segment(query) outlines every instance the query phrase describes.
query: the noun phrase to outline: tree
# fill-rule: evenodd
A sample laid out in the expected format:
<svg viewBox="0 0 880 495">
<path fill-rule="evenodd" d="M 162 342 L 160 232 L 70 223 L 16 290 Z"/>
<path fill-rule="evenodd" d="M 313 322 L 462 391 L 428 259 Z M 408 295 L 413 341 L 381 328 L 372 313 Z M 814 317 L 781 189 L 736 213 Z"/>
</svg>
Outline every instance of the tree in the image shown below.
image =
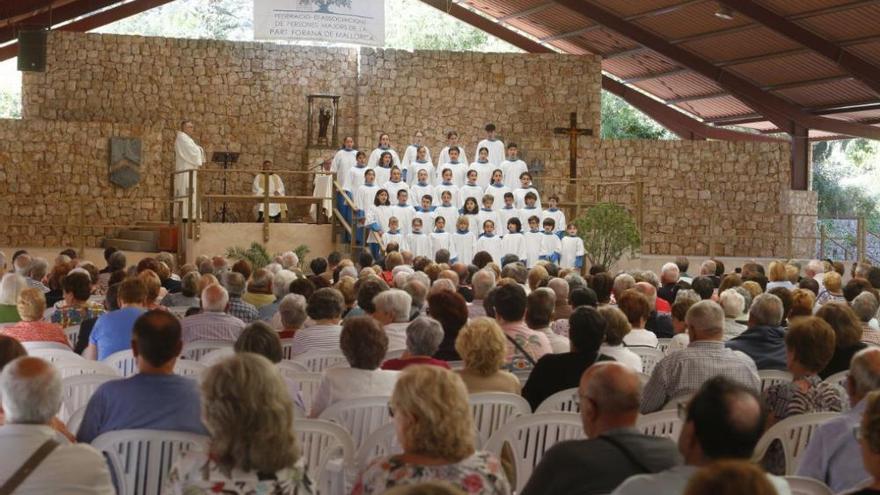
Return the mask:
<svg viewBox="0 0 880 495">
<path fill-rule="evenodd" d="M 606 139 L 674 139 L 674 135 L 622 99 L 606 91 L 602 91 L 601 102 L 601 138 Z"/>
<path fill-rule="evenodd" d="M 326 13 L 330 13 L 329 7 L 332 5 L 336 5 L 349 8 L 351 7 L 351 0 L 300 0 L 300 5 L 318 5 L 318 12 Z"/>
<path fill-rule="evenodd" d="M 638 252 L 641 241 L 637 225 L 628 211 L 624 208 L 618 205 L 610 203 L 599 203 L 593 207 L 589 208 L 585 214 L 574 221 L 578 229 L 578 235 L 584 240 L 585 255 L 592 265 L 602 265 L 609 269 L 625 254 Z"/>
</svg>

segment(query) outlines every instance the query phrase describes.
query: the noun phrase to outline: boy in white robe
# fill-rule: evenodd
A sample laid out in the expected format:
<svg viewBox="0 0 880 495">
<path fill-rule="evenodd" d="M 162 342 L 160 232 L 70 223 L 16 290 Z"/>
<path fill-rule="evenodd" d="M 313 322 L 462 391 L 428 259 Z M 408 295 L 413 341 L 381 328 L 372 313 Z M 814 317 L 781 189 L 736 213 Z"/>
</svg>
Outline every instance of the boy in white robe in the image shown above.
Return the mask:
<svg viewBox="0 0 880 495">
<path fill-rule="evenodd" d="M 444 249 L 448 251 L 450 256 L 450 261 L 453 262 L 456 260 L 457 256 L 451 235 L 445 230 L 446 222 L 444 217 L 439 215 L 435 217 L 434 225 L 434 229 L 430 235 L 431 243 L 432 259 L 436 258 L 436 254 L 439 250 Z"/>
<path fill-rule="evenodd" d="M 429 181 L 429 175 L 427 170 L 418 170 L 417 175 L 418 178 L 415 183 L 410 186 L 411 197 L 417 204 L 423 196 L 427 195 L 434 196 L 434 188 Z"/>
<path fill-rule="evenodd" d="M 497 167 L 494 167 L 488 160 L 488 149 L 484 147 L 478 150 L 478 159 L 468 167 L 468 173 L 472 170 L 477 172 L 476 182 L 481 188 L 485 189 L 491 183 L 492 173 Z"/>
<path fill-rule="evenodd" d="M 503 142 L 496 138 L 496 126 L 492 123 L 490 123 L 485 126 L 486 138 L 480 141 L 475 149 L 478 150 L 484 147 L 488 149 L 488 161 L 496 168 L 498 168 L 504 159 L 505 151 L 505 147 Z M 478 151 L 475 155 L 479 155 Z"/>
<path fill-rule="evenodd" d="M 555 222 L 557 235 L 561 238 L 564 234 L 563 226 L 567 225 L 565 213 L 560 209 L 558 207 L 559 198 L 555 195 L 552 195 L 548 198 L 549 208 L 543 211 L 542 218 L 553 218 Z"/>
<path fill-rule="evenodd" d="M 422 223 L 422 225 L 433 225 L 434 214 L 435 206 L 433 206 L 432 197 L 427 195 L 421 197 L 421 202 L 420 206 L 416 207 L 413 215 L 413 219 L 418 218 Z"/>
<path fill-rule="evenodd" d="M 492 256 L 493 261 L 500 264 L 501 258 L 503 255 L 501 252 L 501 238 L 495 235 L 495 224 L 490 220 L 486 220 L 483 225 L 483 232 L 477 240 L 474 247 L 475 253 L 482 251 L 486 252 Z"/>
<path fill-rule="evenodd" d="M 183 121 L 180 129 L 177 133 L 175 143 L 175 172 L 186 172 L 190 170 L 198 170 L 205 162 L 205 150 L 195 142 L 191 136 L 195 127 L 191 121 Z M 174 187 L 175 197 L 187 196 L 190 185 L 189 173 L 177 173 L 174 177 Z M 184 199 L 180 212 L 183 219 L 194 219 L 196 211 L 190 212 L 190 202 Z M 194 171 L 192 180 L 193 198 L 197 197 L 198 183 L 198 174 Z"/>
<path fill-rule="evenodd" d="M 409 190 L 408 184 L 402 180 L 402 176 L 401 169 L 392 166 L 389 180 L 381 185 L 382 187 L 387 190 L 391 198 L 397 198 L 398 191 L 403 190 Z"/>
<path fill-rule="evenodd" d="M 472 262 L 475 251 L 474 249 L 476 238 L 475 234 L 471 231 L 471 226 L 468 219 L 463 216 L 458 218 L 456 225 L 456 231 L 451 234 L 453 245 L 458 256 L 458 261 L 467 264 Z"/>
<path fill-rule="evenodd" d="M 449 151 L 452 147 L 456 147 L 460 149 L 460 153 L 459 160 L 465 163 L 468 163 L 466 152 L 462 146 L 459 146 L 459 135 L 455 130 L 447 132 L 446 136 L 447 140 L 447 145 L 441 151 L 438 157 L 437 166 L 441 165 L 450 161 Z"/>
<path fill-rule="evenodd" d="M 393 215 L 397 218 L 399 226 L 403 226 L 402 233 L 405 234 L 409 232 L 411 221 L 415 213 L 415 208 L 409 204 L 408 199 L 409 195 L 407 190 L 402 189 L 397 192 L 397 203 L 392 205 L 391 209 Z"/>
<path fill-rule="evenodd" d="M 347 191 L 351 200 L 354 201 L 354 197 L 357 192 L 364 183 L 364 173 L 368 168 L 366 165 L 366 154 L 362 151 L 358 151 L 356 154 L 356 164 L 350 169 L 349 174 L 348 187 Z"/>
<path fill-rule="evenodd" d="M 468 169 L 467 165 L 459 160 L 459 148 L 454 147 L 449 150 L 450 160 L 437 167 L 436 173 L 435 186 L 446 180 L 443 176 L 443 171 L 447 169 L 451 170 L 453 175 L 450 180 L 456 187 L 460 187 L 464 182 L 465 175 Z"/>
<path fill-rule="evenodd" d="M 500 167 L 503 173 L 504 179 L 504 184 L 513 190 L 520 186 L 519 178 L 522 173 L 528 171 L 527 164 L 522 160 L 518 158 L 518 148 L 516 143 L 510 143 L 507 147 L 507 158 L 501 163 Z"/>
<path fill-rule="evenodd" d="M 412 219 L 411 231 L 406 237 L 406 243 L 414 258 L 421 256 L 427 257 L 433 260 L 433 254 L 431 251 L 431 241 L 430 237 L 422 232 L 422 228 L 423 226 L 421 218 L 416 217 Z"/>
<path fill-rule="evenodd" d="M 512 193 L 509 192 L 504 194 L 504 206 L 498 210 L 500 225 L 504 225 L 506 226 L 511 218 L 519 218 L 519 210 L 514 205 L 514 197 Z"/>
<path fill-rule="evenodd" d="M 511 190 L 503 184 L 503 175 L 500 169 L 493 170 L 492 179 L 492 183 L 485 189 L 485 194 L 493 196 L 493 208 L 496 210 L 500 209 L 504 204 L 504 195 L 511 192 Z"/>
<path fill-rule="evenodd" d="M 463 186 L 459 188 L 459 207 L 463 207 L 464 203 L 467 198 L 473 198 L 478 201 L 482 198 L 483 194 L 484 188 L 478 185 L 476 182 L 478 174 L 476 170 L 471 169 L 467 171 L 467 181 Z"/>
<path fill-rule="evenodd" d="M 555 234 L 555 223 L 553 219 L 548 218 L 543 220 L 543 237 L 541 247 L 541 254 L 540 259 L 549 261 L 554 263 L 558 263 L 561 249 L 561 241 Z"/>
<path fill-rule="evenodd" d="M 532 216 L 538 216 L 539 218 L 543 218 L 543 212 L 535 206 L 537 198 L 536 195 L 530 192 L 525 195 L 525 206 L 519 210 L 519 217 L 525 226 L 526 224 L 527 226 L 528 218 Z"/>
<path fill-rule="evenodd" d="M 457 204 L 458 198 L 458 188 L 452 181 L 453 175 L 453 171 L 448 168 L 442 169 L 442 182 L 434 187 L 434 191 L 435 205 L 439 205 L 442 199 L 443 192 L 448 192 L 451 198 L 450 201 L 451 204 Z"/>
<path fill-rule="evenodd" d="M 478 214 L 478 230 L 474 232 L 475 236 L 479 236 L 483 232 L 482 227 L 486 220 L 491 220 L 495 226 L 501 224 L 500 216 L 494 206 L 495 197 L 489 194 L 485 194 L 482 199 L 482 205 L 483 205 Z"/>
<path fill-rule="evenodd" d="M 428 151 L 427 147 L 422 146 L 418 149 L 416 159 L 410 162 L 408 171 L 406 171 L 406 180 L 408 184 L 412 186 L 417 182 L 423 182 L 427 185 L 431 186 L 434 185 L 433 180 L 435 173 L 435 166 L 427 159 Z M 418 177 L 421 177 L 420 173 L 423 169 L 426 173 L 425 178 L 426 179 L 422 180 Z"/>
<path fill-rule="evenodd" d="M 585 251 L 583 240 L 577 233 L 577 227 L 572 223 L 567 225 L 567 234 L 561 240 L 561 246 L 559 268 L 575 268 L 579 270 L 583 267 Z"/>
<path fill-rule="evenodd" d="M 525 260 L 527 255 L 524 235 L 521 233 L 522 225 L 519 219 L 515 217 L 507 220 L 507 232 L 502 240 L 501 247 L 502 257 L 509 254 L 516 255 L 519 260 Z"/>
<path fill-rule="evenodd" d="M 525 195 L 530 192 L 534 193 L 536 200 L 535 206 L 540 210 L 542 206 L 541 207 L 540 195 L 537 190 L 532 186 L 532 178 L 529 172 L 523 172 L 520 176 L 520 188 L 512 190 L 515 196 L 517 208 L 523 208 L 525 205 Z"/>
<path fill-rule="evenodd" d="M 389 228 L 382 237 L 382 242 L 383 250 L 387 252 L 388 245 L 392 243 L 397 243 L 399 251 L 407 251 L 408 249 L 406 242 L 406 236 L 399 228 L 400 223 L 398 218 L 395 216 L 391 216 L 388 221 Z"/>
<path fill-rule="evenodd" d="M 400 161 L 399 156 L 395 150 L 391 147 L 389 134 L 383 133 L 379 137 L 379 142 L 378 147 L 371 152 L 367 165 L 370 168 L 374 168 L 378 165 L 382 152 L 389 152 L 392 157 L 392 164 L 400 167 Z"/>
<path fill-rule="evenodd" d="M 422 147 L 422 142 L 424 135 L 421 130 L 417 130 L 414 134 L 412 144 L 408 145 L 404 151 L 400 166 L 403 174 L 404 180 L 408 180 L 411 168 L 411 164 L 417 159 L 418 151 Z M 428 151 L 426 147 L 426 154 L 424 158 L 429 162 L 431 161 L 429 149 Z"/>
<path fill-rule="evenodd" d="M 527 219 L 528 230 L 524 234 L 526 245 L 526 253 L 527 267 L 532 267 L 540 258 L 544 233 L 540 229 L 540 225 L 541 219 L 537 216 L 532 216 Z"/>
</svg>

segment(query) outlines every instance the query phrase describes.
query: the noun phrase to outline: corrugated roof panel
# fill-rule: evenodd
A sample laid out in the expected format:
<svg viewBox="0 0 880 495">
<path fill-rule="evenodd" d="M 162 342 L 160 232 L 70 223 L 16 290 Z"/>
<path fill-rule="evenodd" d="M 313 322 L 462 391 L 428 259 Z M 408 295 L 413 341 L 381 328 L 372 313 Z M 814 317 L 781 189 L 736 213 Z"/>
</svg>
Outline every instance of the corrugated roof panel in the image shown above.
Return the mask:
<svg viewBox="0 0 880 495">
<path fill-rule="evenodd" d="M 843 40 L 855 38 L 877 34 L 880 23 L 880 4 L 874 3 L 861 7 L 833 13 L 811 17 L 797 21 L 798 24 L 832 41 Z"/>
<path fill-rule="evenodd" d="M 635 56 L 606 59 L 602 60 L 602 69 L 622 79 L 638 76 L 647 73 L 660 73 L 675 69 L 678 65 L 662 56 L 652 52 L 644 52 Z"/>
<path fill-rule="evenodd" d="M 541 0 L 464 0 L 461 3 L 478 9 L 485 13 L 494 17 L 502 17 L 527 10 L 545 2 Z"/>
<path fill-rule="evenodd" d="M 595 22 L 589 19 L 569 10 L 561 6 L 557 5 L 526 16 L 510 20 L 509 23 L 520 29 L 527 29 L 527 26 L 533 26 L 539 30 L 541 38 L 556 35 L 573 31 L 595 25 Z"/>
<path fill-rule="evenodd" d="M 880 119 L 880 108 L 875 110 L 869 110 L 858 112 L 850 112 L 846 113 L 834 114 L 833 117 L 845 120 L 858 122 L 867 120 Z"/>
<path fill-rule="evenodd" d="M 760 86 L 774 85 L 796 81 L 812 80 L 839 75 L 843 72 L 835 63 L 813 52 L 805 52 L 781 57 L 727 67 L 727 69 L 751 80 Z"/>
<path fill-rule="evenodd" d="M 614 12 L 623 17 L 628 17 L 660 9 L 672 8 L 672 7 L 683 4 L 686 0 L 641 0 L 637 1 L 627 0 L 592 0 L 597 4 L 608 10 Z"/>
<path fill-rule="evenodd" d="M 717 62 L 767 54 L 780 51 L 798 48 L 802 46 L 777 32 L 763 27 L 710 37 L 683 43 L 678 45 L 713 62 Z"/>
<path fill-rule="evenodd" d="M 761 0 L 755 2 L 760 4 L 783 16 L 788 16 L 849 4 L 855 0 Z"/>
<path fill-rule="evenodd" d="M 634 85 L 640 89 L 654 94 L 664 100 L 685 97 L 698 96 L 722 92 L 726 91 L 712 81 L 693 72 L 689 72 L 656 79 L 652 79 L 635 83 Z"/>
<path fill-rule="evenodd" d="M 636 48 L 640 46 L 628 38 L 608 29 L 603 28 L 579 35 L 579 38 L 585 41 L 588 46 L 595 47 L 597 53 L 606 53 L 634 48 Z"/>
<path fill-rule="evenodd" d="M 686 111 L 704 118 L 713 118 L 730 117 L 754 113 L 755 111 L 734 97 L 729 95 L 725 95 L 720 97 L 694 101 L 683 102 L 674 106 L 676 106 Z"/>
<path fill-rule="evenodd" d="M 806 107 L 812 107 L 853 102 L 861 102 L 875 98 L 876 94 L 862 82 L 850 79 L 836 82 L 786 89 L 773 92 Z"/>
<path fill-rule="evenodd" d="M 846 50 L 863 58 L 868 61 L 880 66 L 880 37 L 875 41 L 847 47 Z"/>
<path fill-rule="evenodd" d="M 731 21 L 720 19 L 714 15 L 718 8 L 717 2 L 709 1 L 692 5 L 665 15 L 647 18 L 634 21 L 637 25 L 644 27 L 668 39 L 677 39 L 707 32 L 720 30 L 745 25 L 752 24 L 751 19 L 738 15 Z"/>
</svg>

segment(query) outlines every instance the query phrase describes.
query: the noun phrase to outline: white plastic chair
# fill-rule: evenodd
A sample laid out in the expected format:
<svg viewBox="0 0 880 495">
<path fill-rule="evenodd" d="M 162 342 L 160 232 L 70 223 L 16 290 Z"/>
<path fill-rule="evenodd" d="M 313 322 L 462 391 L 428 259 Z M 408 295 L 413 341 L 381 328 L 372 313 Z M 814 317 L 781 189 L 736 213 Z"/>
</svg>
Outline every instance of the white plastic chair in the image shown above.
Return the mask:
<svg viewBox="0 0 880 495">
<path fill-rule="evenodd" d="M 178 359 L 175 364 L 174 371 L 175 374 L 195 379 L 199 378 L 202 372 L 204 372 L 207 368 L 204 364 L 195 361 L 189 360 Z"/>
<path fill-rule="evenodd" d="M 643 373 L 639 373 L 639 379 L 643 387 L 647 384 L 650 379 L 650 375 Z"/>
<path fill-rule="evenodd" d="M 464 361 L 458 360 L 460 361 L 448 361 L 447 363 L 449 366 L 451 370 L 459 370 L 464 369 L 465 363 L 464 365 Z"/>
<path fill-rule="evenodd" d="M 780 421 L 765 432 L 758 442 L 754 450 L 753 458 L 756 462 L 761 460 L 774 440 L 779 440 L 783 448 L 785 459 L 785 474 L 790 475 L 794 473 L 801 457 L 807 446 L 813 431 L 824 422 L 839 416 L 839 413 L 827 412 L 795 415 Z"/>
<path fill-rule="evenodd" d="M 328 368 L 337 367 L 348 367 L 348 362 L 341 351 L 336 350 L 332 351 L 321 351 L 309 352 L 295 356 L 291 361 L 303 365 L 308 371 L 315 372 L 322 372 Z"/>
<path fill-rule="evenodd" d="M 197 362 L 207 367 L 209 367 L 226 358 L 233 356 L 235 352 L 232 346 L 229 346 L 209 351 L 200 357 Z"/>
<path fill-rule="evenodd" d="M 779 384 L 791 382 L 793 378 L 791 373 L 785 371 L 775 370 L 759 370 L 758 373 L 761 383 L 761 392 L 763 393 L 768 387 Z"/>
<path fill-rule="evenodd" d="M 842 390 L 847 391 L 847 382 L 849 370 L 845 370 L 834 374 L 830 376 L 823 380 L 826 383 L 833 385 L 839 386 Z"/>
<path fill-rule="evenodd" d="M 344 474 L 343 467 L 352 465 L 355 452 L 354 444 L 350 435 L 344 428 L 332 422 L 319 419 L 302 419 L 296 421 L 295 428 L 302 454 L 305 459 L 309 477 L 315 483 L 316 493 L 330 493 L 335 492 L 334 488 L 341 488 L 344 483 Z M 334 460 L 341 459 L 341 465 Z"/>
<path fill-rule="evenodd" d="M 294 400 L 297 406 L 299 406 L 306 415 L 310 412 L 313 400 L 317 392 L 323 377 L 323 373 L 314 373 L 306 371 L 294 370 L 290 365 L 291 363 L 282 361 L 277 366 L 282 376 L 292 384 L 292 392 L 295 393 Z"/>
<path fill-rule="evenodd" d="M 282 359 L 287 360 L 292 359 L 292 354 L 293 338 L 288 338 L 284 339 L 281 339 L 282 355 Z"/>
<path fill-rule="evenodd" d="M 557 412 L 570 412 L 579 413 L 579 400 L 574 398 L 578 392 L 578 388 L 570 388 L 555 393 L 545 399 L 538 407 L 534 413 Z"/>
<path fill-rule="evenodd" d="M 659 338 L 658 341 L 658 349 L 665 354 L 666 354 L 667 350 L 671 343 L 672 339 L 673 338 Z"/>
<path fill-rule="evenodd" d="M 397 454 L 403 451 L 397 439 L 395 426 L 392 422 L 384 425 L 373 432 L 366 438 L 361 446 L 357 450 L 354 457 L 354 471 L 359 472 L 365 468 L 369 462 L 376 458 Z"/>
<path fill-rule="evenodd" d="M 402 357 L 402 356 L 406 351 L 405 347 L 404 349 L 392 349 L 387 351 L 384 360 L 398 359 Z"/>
<path fill-rule="evenodd" d="M 194 449 L 204 449 L 208 443 L 208 437 L 194 434 L 175 431 L 147 430 L 120 430 L 102 434 L 92 441 L 92 446 L 106 454 L 122 490 L 126 495 L 159 495 L 170 469 L 181 453 Z"/>
<path fill-rule="evenodd" d="M 518 417 L 509 422 L 496 432 L 487 442 L 484 449 L 491 452 L 500 459 L 504 443 L 509 444 L 513 453 L 513 459 L 516 476 L 515 492 L 521 492 L 536 466 L 540 461 L 544 453 L 556 443 L 567 440 L 586 438 L 583 429 L 579 415 L 571 413 L 542 413 Z"/>
<path fill-rule="evenodd" d="M 66 377 L 62 381 L 62 406 L 59 416 L 62 421 L 66 422 L 74 412 L 86 406 L 97 388 L 107 382 L 119 379 L 119 376 L 112 376 L 97 374 L 89 374 Z"/>
<path fill-rule="evenodd" d="M 670 410 L 677 411 L 679 404 L 687 404 L 692 399 L 695 394 L 684 394 L 686 395 L 679 396 L 669 400 L 663 407 L 662 410 Z"/>
<path fill-rule="evenodd" d="M 528 402 L 519 395 L 497 392 L 469 394 L 469 402 L 474 421 L 474 425 L 481 439 L 481 444 L 491 437 L 496 431 L 513 418 L 531 414 L 531 408 Z"/>
<path fill-rule="evenodd" d="M 104 359 L 103 362 L 117 370 L 121 376 L 126 377 L 136 374 L 138 370 L 135 357 L 134 357 L 131 349 L 125 349 L 114 353 Z"/>
<path fill-rule="evenodd" d="M 216 341 L 205 340 L 201 341 L 196 341 L 185 344 L 181 353 L 181 357 L 185 359 L 197 361 L 203 356 L 212 351 L 225 348 L 232 348 L 233 344 L 228 341 Z"/>
<path fill-rule="evenodd" d="M 292 373 L 310 373 L 310 371 L 301 363 L 288 360 L 283 360 L 276 365 L 283 376 L 287 376 Z"/>
<path fill-rule="evenodd" d="M 642 358 L 643 369 L 643 373 L 649 376 L 651 375 L 655 367 L 665 356 L 664 352 L 656 348 L 644 347 L 628 347 L 626 348 L 637 354 Z"/>
<path fill-rule="evenodd" d="M 108 376 L 119 379 L 120 375 L 116 369 L 102 362 L 83 359 L 63 359 L 53 364 L 58 370 L 62 379 L 69 377 L 83 375 L 101 375 Z"/>
<path fill-rule="evenodd" d="M 58 342 L 38 341 L 21 342 L 25 350 L 27 350 L 29 355 L 34 351 L 43 350 L 58 350 L 72 352 L 72 348 L 67 345 Z"/>
<path fill-rule="evenodd" d="M 67 429 L 75 436 L 78 432 L 80 426 L 84 417 L 85 409 L 87 408 L 83 407 L 70 414 L 66 424 Z"/>
<path fill-rule="evenodd" d="M 80 325 L 75 325 L 66 328 L 63 330 L 67 338 L 71 348 L 74 348 L 76 344 L 80 330 Z"/>
<path fill-rule="evenodd" d="M 643 434 L 656 437 L 665 437 L 677 442 L 679 436 L 681 431 L 682 423 L 677 410 L 663 410 L 645 415 L 640 415 L 637 420 L 636 426 Z"/>
<path fill-rule="evenodd" d="M 368 435 L 383 425 L 391 422 L 388 407 L 389 396 L 374 396 L 347 400 L 335 403 L 326 409 L 320 414 L 319 419 L 331 421 L 338 424 L 347 430 L 351 436 L 356 449 L 360 447 Z"/>
<path fill-rule="evenodd" d="M 172 306 L 166 308 L 168 312 L 180 319 L 184 318 L 186 313 L 192 306 Z"/>
<path fill-rule="evenodd" d="M 784 478 L 788 483 L 792 495 L 833 495 L 833 491 L 826 485 L 820 481 L 812 478 L 797 476 L 785 476 Z"/>
<path fill-rule="evenodd" d="M 44 348 L 42 349 L 28 349 L 27 351 L 29 356 L 38 357 L 58 366 L 58 363 L 71 361 L 76 362 L 86 361 L 83 357 L 75 353 L 71 349 Z"/>
</svg>

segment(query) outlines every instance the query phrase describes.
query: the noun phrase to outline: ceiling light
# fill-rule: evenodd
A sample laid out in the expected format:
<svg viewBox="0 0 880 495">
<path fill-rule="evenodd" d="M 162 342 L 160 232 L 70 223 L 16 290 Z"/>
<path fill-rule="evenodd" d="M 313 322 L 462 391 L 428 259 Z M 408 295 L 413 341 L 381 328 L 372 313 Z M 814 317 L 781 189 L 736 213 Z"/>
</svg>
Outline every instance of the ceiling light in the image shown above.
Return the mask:
<svg viewBox="0 0 880 495">
<path fill-rule="evenodd" d="M 718 9 L 714 15 L 719 18 L 730 21 L 734 19 L 734 14 L 732 10 L 728 6 L 724 5 L 719 5 Z"/>
</svg>

